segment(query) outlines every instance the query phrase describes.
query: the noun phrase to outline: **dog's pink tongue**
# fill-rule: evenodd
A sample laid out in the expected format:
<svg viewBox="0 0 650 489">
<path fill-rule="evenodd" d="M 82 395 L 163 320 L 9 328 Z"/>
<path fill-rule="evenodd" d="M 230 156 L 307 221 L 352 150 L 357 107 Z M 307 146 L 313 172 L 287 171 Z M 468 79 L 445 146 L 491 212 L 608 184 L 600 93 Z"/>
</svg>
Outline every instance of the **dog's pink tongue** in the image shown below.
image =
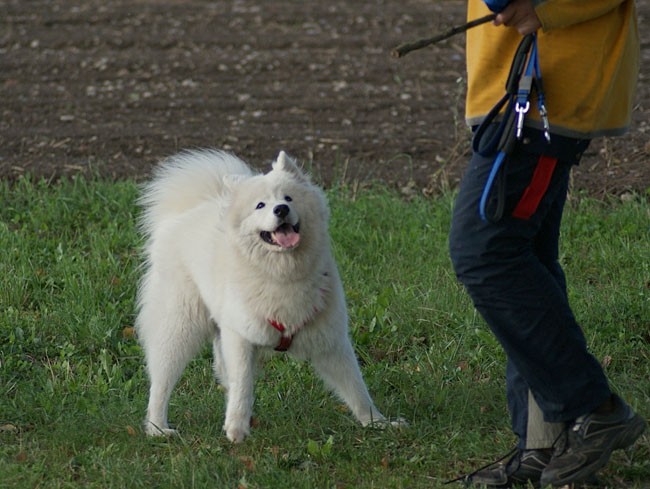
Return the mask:
<svg viewBox="0 0 650 489">
<path fill-rule="evenodd" d="M 300 234 L 295 232 L 289 227 L 280 229 L 273 233 L 273 240 L 279 245 L 283 248 L 292 248 L 298 245 L 300 238 Z"/>
</svg>

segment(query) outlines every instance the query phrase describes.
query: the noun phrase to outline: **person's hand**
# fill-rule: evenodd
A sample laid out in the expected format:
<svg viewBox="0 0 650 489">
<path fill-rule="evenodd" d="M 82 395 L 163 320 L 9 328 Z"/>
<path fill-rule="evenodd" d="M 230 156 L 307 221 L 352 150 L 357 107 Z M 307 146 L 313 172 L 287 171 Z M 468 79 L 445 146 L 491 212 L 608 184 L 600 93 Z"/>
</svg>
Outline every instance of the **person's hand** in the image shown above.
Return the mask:
<svg viewBox="0 0 650 489">
<path fill-rule="evenodd" d="M 503 25 L 515 28 L 523 36 L 534 32 L 541 27 L 541 23 L 535 12 L 533 5 L 532 0 L 512 0 L 496 17 L 494 23 L 496 26 Z"/>
</svg>

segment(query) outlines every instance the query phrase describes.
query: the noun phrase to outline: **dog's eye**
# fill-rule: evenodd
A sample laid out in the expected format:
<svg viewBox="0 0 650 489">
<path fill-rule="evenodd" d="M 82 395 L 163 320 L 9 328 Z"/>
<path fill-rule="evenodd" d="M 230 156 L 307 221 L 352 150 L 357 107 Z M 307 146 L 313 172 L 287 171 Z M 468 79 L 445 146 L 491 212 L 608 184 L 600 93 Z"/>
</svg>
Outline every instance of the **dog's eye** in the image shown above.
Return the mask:
<svg viewBox="0 0 650 489">
<path fill-rule="evenodd" d="M 292 197 L 287 195 L 287 196 L 284 197 L 285 201 L 288 202 L 292 202 L 293 198 L 292 200 Z"/>
<path fill-rule="evenodd" d="M 265 207 L 265 203 L 263 202 L 259 202 L 256 207 L 256 209 L 263 209 L 261 208 Z"/>
</svg>

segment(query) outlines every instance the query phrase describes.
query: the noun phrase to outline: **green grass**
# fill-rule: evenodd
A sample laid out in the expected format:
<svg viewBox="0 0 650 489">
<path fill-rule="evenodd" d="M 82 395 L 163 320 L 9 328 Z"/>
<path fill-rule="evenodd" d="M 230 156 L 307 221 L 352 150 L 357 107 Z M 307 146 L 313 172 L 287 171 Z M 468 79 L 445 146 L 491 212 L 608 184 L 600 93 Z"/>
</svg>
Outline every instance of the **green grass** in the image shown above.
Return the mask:
<svg viewBox="0 0 650 489">
<path fill-rule="evenodd" d="M 212 380 L 209 349 L 192 362 L 173 395 L 169 415 L 183 435 L 171 440 L 146 439 L 140 427 L 146 405 L 147 385 L 141 351 L 132 334 L 139 240 L 135 227 L 137 186 L 131 182 L 110 183 L 77 179 L 53 185 L 26 180 L 0 187 L 0 487 L 90 488 L 126 487 L 329 488 L 438 488 L 446 481 L 492 460 L 513 446 L 504 399 L 504 355 L 453 276 L 446 247 L 452 196 L 405 201 L 382 189 L 365 190 L 353 196 L 345 188 L 329 191 L 332 214 L 331 231 L 348 298 L 352 332 L 367 383 L 378 405 L 386 415 L 407 417 L 411 427 L 381 431 L 360 428 L 337 400 L 327 393 L 308 366 L 278 355 L 269 362 L 257 384 L 257 425 L 247 442 L 232 446 L 221 432 L 224 409 L 223 395 Z M 607 360 L 611 384 L 644 416 L 650 419 L 650 205 L 643 198 L 623 203 L 573 199 L 566 212 L 563 253 L 573 305 L 596 357 Z M 616 453 L 601 478 L 608 487 L 646 487 L 650 476 L 650 437 L 646 434 L 631 453 Z"/>
</svg>

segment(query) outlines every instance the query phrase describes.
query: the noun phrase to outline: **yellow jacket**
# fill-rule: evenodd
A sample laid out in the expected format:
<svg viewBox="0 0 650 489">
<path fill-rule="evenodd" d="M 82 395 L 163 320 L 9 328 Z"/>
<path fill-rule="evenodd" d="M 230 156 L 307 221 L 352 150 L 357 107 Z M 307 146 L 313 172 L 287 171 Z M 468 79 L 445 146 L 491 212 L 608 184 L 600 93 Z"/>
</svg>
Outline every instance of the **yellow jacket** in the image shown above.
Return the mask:
<svg viewBox="0 0 650 489">
<path fill-rule="evenodd" d="M 640 56 L 639 40 L 634 0 L 534 0 L 535 10 L 542 24 L 538 37 L 539 62 L 544 86 L 548 116 L 552 133 L 586 139 L 604 135 L 618 135 L 626 131 L 630 123 Z M 515 51 L 521 38 L 515 29 L 488 23 L 467 31 L 467 60 L 468 84 L 466 106 L 466 118 L 469 125 L 476 125 L 505 93 L 505 83 Z M 468 0 L 468 19 L 475 19 L 490 13 L 482 0 Z M 531 104 L 527 124 L 541 129 L 535 102 Z"/>
</svg>

